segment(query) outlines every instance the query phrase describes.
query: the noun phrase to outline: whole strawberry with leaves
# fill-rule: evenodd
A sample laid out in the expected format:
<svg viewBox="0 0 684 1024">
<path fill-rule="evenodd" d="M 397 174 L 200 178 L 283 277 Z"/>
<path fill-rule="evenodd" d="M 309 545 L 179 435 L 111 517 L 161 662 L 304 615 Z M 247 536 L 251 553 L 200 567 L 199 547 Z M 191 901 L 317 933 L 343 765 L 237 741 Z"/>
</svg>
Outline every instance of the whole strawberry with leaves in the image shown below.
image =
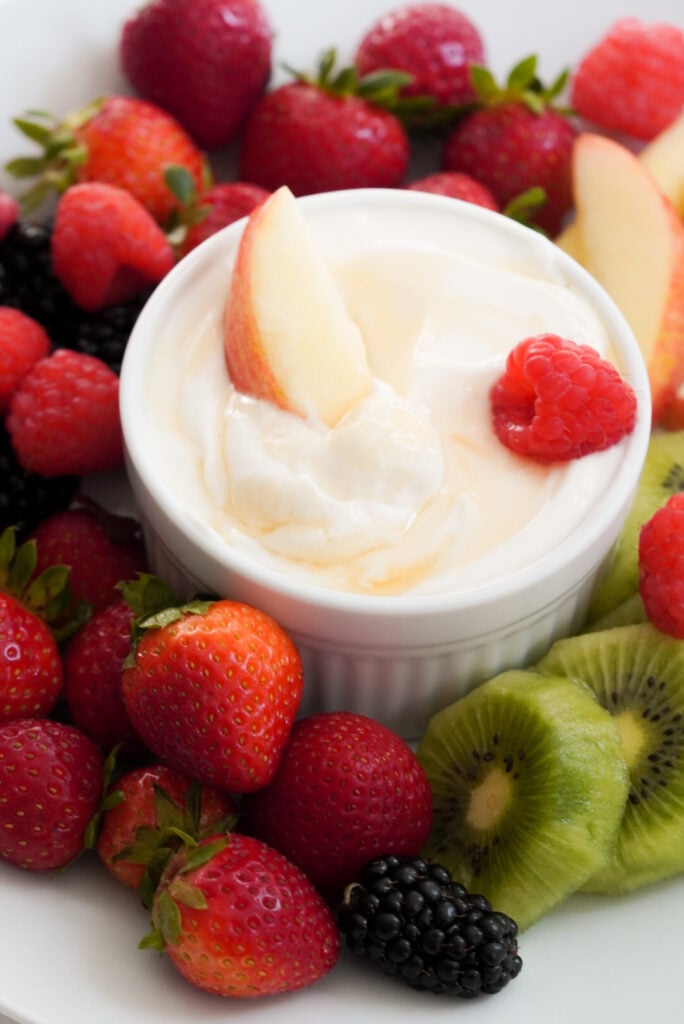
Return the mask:
<svg viewBox="0 0 684 1024">
<path fill-rule="evenodd" d="M 210 837 L 193 847 L 183 847 L 171 861 L 155 894 L 152 917 L 153 930 L 141 943 L 141 947 L 165 950 L 179 972 L 193 985 L 218 995 L 235 998 L 253 998 L 298 990 L 322 978 L 332 969 L 339 955 L 339 938 L 334 916 L 302 872 L 279 853 L 256 839 L 234 833 L 227 837 Z"/>
<path fill-rule="evenodd" d="M 197 601 L 164 610 L 137 623 L 138 635 L 123 674 L 124 702 L 133 727 L 150 750 L 189 777 L 218 786 L 232 792 L 249 792 L 266 784 L 273 776 L 301 700 L 303 684 L 302 660 L 291 638 L 269 615 L 240 601 L 223 600 Z"/>
<path fill-rule="evenodd" d="M 228 143 L 266 86 L 271 70 L 271 30 L 264 7 L 255 0 L 153 0 L 133 12 L 123 26 L 119 47 L 120 64 L 128 79 L 139 94 L 173 114 L 203 149 L 215 149 Z"/>
<path fill-rule="evenodd" d="M 72 507 L 52 514 L 44 519 L 30 534 L 37 544 L 36 567 L 39 573 L 52 564 L 64 564 L 70 568 L 70 587 L 75 599 L 87 602 L 95 612 L 120 595 L 117 586 L 121 581 L 133 580 L 137 574 L 145 572 L 147 564 L 139 523 L 131 517 L 110 512 L 84 496 L 80 496 Z"/>
<path fill-rule="evenodd" d="M 398 91 L 411 77 L 403 73 L 391 72 L 360 78 L 352 66 L 335 72 L 335 53 L 329 50 L 321 60 L 316 77 L 298 74 L 295 79 L 264 95 L 248 118 L 239 155 L 240 178 L 272 191 L 284 184 L 296 195 L 359 187 L 395 187 L 403 180 L 409 158 L 409 141 L 396 112 L 401 108 Z"/>
<path fill-rule="evenodd" d="M 111 805 L 102 815 L 96 843 L 97 853 L 108 871 L 124 885 L 138 890 L 144 904 L 151 907 L 154 893 L 164 870 L 174 853 L 185 843 L 191 845 L 207 835 L 227 831 L 234 823 L 237 817 L 235 804 L 227 793 L 214 787 L 199 784 L 162 763 L 154 763 L 130 769 L 110 784 Z"/>
<path fill-rule="evenodd" d="M 70 112 L 61 120 L 46 114 L 32 112 L 14 120 L 17 128 L 43 150 L 41 154 L 11 159 L 5 169 L 15 177 L 36 179 L 21 197 L 23 210 L 29 211 L 38 207 L 55 192 L 61 194 L 73 183 L 92 182 L 115 186 L 130 193 L 143 205 L 157 222 L 165 224 L 177 202 L 165 183 L 164 172 L 170 166 L 183 166 L 193 178 L 198 189 L 202 188 L 206 173 L 205 156 L 185 130 L 171 115 L 156 105 L 136 97 L 110 95 Z"/>
<path fill-rule="evenodd" d="M 543 87 L 537 76 L 537 58 L 531 55 L 512 69 L 504 85 L 500 87 L 489 70 L 476 66 L 470 69 L 477 96 L 474 109 L 462 118 L 448 136 L 443 153 L 443 169 L 469 174 L 490 189 L 502 210 L 517 197 L 534 189 L 543 189 L 546 199 L 530 219 L 531 223 L 553 237 L 560 229 L 565 215 L 572 205 L 571 158 L 577 130 L 566 113 L 553 104 L 565 87 L 568 73 L 564 71 L 549 88 Z"/>
<path fill-rule="evenodd" d="M 47 715 L 53 710 L 62 692 L 63 670 L 58 641 L 79 625 L 81 618 L 81 608 L 73 608 L 68 576 L 68 568 L 62 565 L 48 566 L 41 574 L 36 574 L 36 546 L 34 541 L 26 541 L 17 547 L 15 528 L 9 526 L 0 535 L 0 721 Z M 62 630 L 58 631 L 50 625 L 61 619 Z"/>
</svg>

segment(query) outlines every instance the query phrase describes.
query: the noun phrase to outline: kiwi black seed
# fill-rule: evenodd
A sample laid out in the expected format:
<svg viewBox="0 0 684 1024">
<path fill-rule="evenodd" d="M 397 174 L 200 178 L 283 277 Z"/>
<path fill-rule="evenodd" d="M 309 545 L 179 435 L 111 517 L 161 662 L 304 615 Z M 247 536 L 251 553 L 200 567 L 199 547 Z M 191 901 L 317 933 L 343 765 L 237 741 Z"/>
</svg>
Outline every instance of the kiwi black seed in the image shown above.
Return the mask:
<svg viewBox="0 0 684 1024">
<path fill-rule="evenodd" d="M 639 579 L 638 566 L 638 539 L 640 528 L 673 494 L 684 490 L 684 431 L 653 433 L 635 499 L 621 533 L 606 571 L 591 598 L 587 614 L 587 625 L 593 626 L 637 592 Z"/>
<path fill-rule="evenodd" d="M 584 884 L 584 891 L 604 893 L 623 892 L 684 872 L 684 641 L 664 636 L 648 623 L 624 626 L 558 641 L 536 667 L 541 671 L 565 674 L 585 682 L 595 693 L 600 704 L 610 712 L 619 728 L 630 779 L 629 794 L 613 857 Z"/>
<path fill-rule="evenodd" d="M 617 725 L 586 686 L 560 676 L 548 677 L 529 671 L 511 670 L 488 681 L 437 714 L 431 720 L 417 751 L 430 779 L 434 801 L 433 827 L 425 855 L 447 867 L 456 880 L 485 896 L 524 929 L 584 883 L 610 856 L 627 799 L 628 779 Z"/>
</svg>

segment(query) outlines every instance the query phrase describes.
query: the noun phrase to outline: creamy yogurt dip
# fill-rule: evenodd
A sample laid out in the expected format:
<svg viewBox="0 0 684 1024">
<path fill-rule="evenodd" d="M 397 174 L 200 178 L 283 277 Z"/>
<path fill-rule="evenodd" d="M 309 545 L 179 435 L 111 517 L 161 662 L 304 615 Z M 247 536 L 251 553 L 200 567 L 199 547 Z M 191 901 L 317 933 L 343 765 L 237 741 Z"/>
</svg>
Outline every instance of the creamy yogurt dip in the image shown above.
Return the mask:
<svg viewBox="0 0 684 1024">
<path fill-rule="evenodd" d="M 436 216 L 412 217 L 410 225 L 391 208 L 372 216 L 320 209 L 313 224 L 322 252 L 363 335 L 374 380 L 373 391 L 331 429 L 235 391 L 230 382 L 223 358 L 222 321 L 230 263 L 214 272 L 210 304 L 199 295 L 164 329 L 147 392 L 156 427 L 148 439 L 169 491 L 184 510 L 237 549 L 282 572 L 338 590 L 381 595 L 454 591 L 506 577 L 552 550 L 587 516 L 622 461 L 624 445 L 552 468 L 515 456 L 500 443 L 490 427 L 488 393 L 516 342 L 546 330 L 595 347 L 604 357 L 614 359 L 611 336 L 592 306 L 565 278 L 562 258 L 551 245 L 528 244 L 527 230 L 499 235 L 496 216 L 465 220 L 459 232 Z"/>
</svg>

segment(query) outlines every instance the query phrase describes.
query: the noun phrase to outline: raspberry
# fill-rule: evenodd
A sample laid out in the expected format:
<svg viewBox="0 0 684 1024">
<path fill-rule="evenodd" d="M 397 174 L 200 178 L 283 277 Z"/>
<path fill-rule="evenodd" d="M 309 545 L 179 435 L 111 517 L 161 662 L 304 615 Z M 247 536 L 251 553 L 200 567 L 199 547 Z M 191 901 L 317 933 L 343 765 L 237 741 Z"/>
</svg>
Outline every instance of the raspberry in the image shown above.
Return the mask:
<svg viewBox="0 0 684 1024">
<path fill-rule="evenodd" d="M 674 25 L 665 23 L 646 24 L 632 17 L 619 19 L 579 63 L 571 87 L 571 102 L 579 115 L 606 131 L 624 133 L 640 140 L 650 140 L 674 120 L 684 105 L 684 32 Z"/>
<path fill-rule="evenodd" d="M 118 403 L 118 377 L 99 359 L 62 348 L 36 363 L 12 395 L 7 424 L 18 459 L 24 469 L 50 477 L 64 475 L 81 475 L 120 468 L 124 456 Z"/>
<path fill-rule="evenodd" d="M 168 239 L 147 210 L 133 195 L 121 188 L 95 181 L 72 186 L 61 197 L 57 209 L 51 243 L 54 273 L 77 305 L 90 312 L 127 301 L 152 284 L 158 283 L 173 266 L 174 254 Z"/>
<path fill-rule="evenodd" d="M 642 526 L 639 537 L 639 590 L 648 618 L 658 630 L 678 638 L 684 638 L 684 492 L 672 495 L 664 505 Z"/>
<path fill-rule="evenodd" d="M 406 187 L 410 190 L 423 191 L 458 199 L 499 212 L 500 208 L 491 191 L 484 185 L 471 176 L 457 171 L 445 171 L 431 174 L 417 180 Z"/>
<path fill-rule="evenodd" d="M 616 369 L 588 345 L 580 345 L 552 334 L 544 334 L 522 340 L 509 354 L 504 375 L 491 387 L 490 398 L 493 428 L 500 440 L 513 451 L 542 463 L 566 461 L 609 448 L 632 431 L 636 417 L 636 398 L 630 385 L 620 377 Z"/>
<path fill-rule="evenodd" d="M 17 310 L 7 306 L 0 306 L 0 414 L 7 411 L 10 397 L 22 379 L 36 362 L 47 355 L 51 346 L 50 338 L 39 323 Z"/>
</svg>

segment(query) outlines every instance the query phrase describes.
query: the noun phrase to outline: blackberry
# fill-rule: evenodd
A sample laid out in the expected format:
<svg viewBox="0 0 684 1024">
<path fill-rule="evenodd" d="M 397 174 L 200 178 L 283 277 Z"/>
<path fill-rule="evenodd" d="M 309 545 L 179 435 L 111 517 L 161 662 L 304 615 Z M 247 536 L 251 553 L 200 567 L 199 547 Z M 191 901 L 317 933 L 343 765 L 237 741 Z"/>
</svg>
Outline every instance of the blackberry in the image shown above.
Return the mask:
<svg viewBox="0 0 684 1024">
<path fill-rule="evenodd" d="M 413 988 L 470 999 L 481 993 L 494 994 L 520 973 L 522 961 L 518 954 L 517 925 L 510 917 L 494 910 L 485 896 L 469 893 L 443 866 L 417 858 L 388 855 L 367 864 L 358 881 L 348 886 L 338 914 L 338 924 L 352 954 L 375 961 L 385 973 L 397 976 Z"/>
<path fill-rule="evenodd" d="M 0 245 L 0 304 L 15 307 L 40 322 L 47 332 L 55 348 L 64 347 L 98 357 L 118 373 L 130 332 L 152 289 L 147 289 L 128 302 L 109 307 L 97 313 L 89 313 L 77 306 L 52 272 L 50 244 L 51 224 L 39 224 L 20 220 L 10 231 Z"/>
<path fill-rule="evenodd" d="M 80 486 L 80 478 L 75 476 L 62 476 L 47 478 L 35 473 L 27 473 L 18 462 L 12 446 L 10 436 L 4 425 L 0 423 L 0 479 L 2 483 L 0 490 L 0 532 L 9 526 L 16 526 L 19 533 L 25 535 L 49 515 L 68 507 Z"/>
</svg>

